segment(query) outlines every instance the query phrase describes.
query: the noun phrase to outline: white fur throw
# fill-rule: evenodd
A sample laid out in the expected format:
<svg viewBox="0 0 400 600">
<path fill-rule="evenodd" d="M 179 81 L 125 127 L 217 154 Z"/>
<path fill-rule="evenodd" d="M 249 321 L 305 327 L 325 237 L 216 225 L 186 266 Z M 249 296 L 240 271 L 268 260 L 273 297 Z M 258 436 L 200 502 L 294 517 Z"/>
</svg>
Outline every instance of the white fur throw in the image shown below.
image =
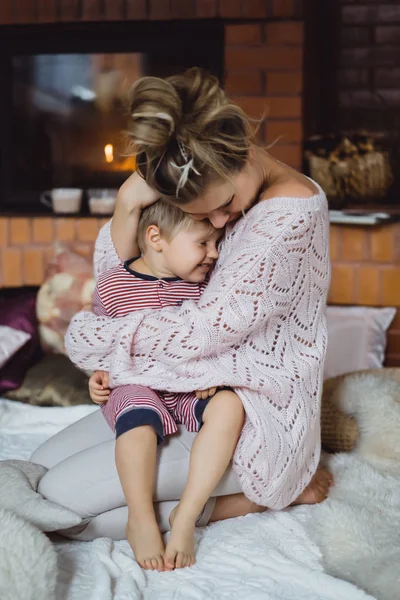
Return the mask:
<svg viewBox="0 0 400 600">
<path fill-rule="evenodd" d="M 355 417 L 360 433 L 358 443 L 351 453 L 332 455 L 327 462 L 336 482 L 331 489 L 327 501 L 313 507 L 307 507 L 306 529 L 322 551 L 326 570 L 331 574 L 355 584 L 380 600 L 394 600 L 400 596 L 400 574 L 398 566 L 400 562 L 400 383 L 379 376 L 357 375 L 345 378 L 337 387 L 334 396 L 339 409 Z"/>
</svg>

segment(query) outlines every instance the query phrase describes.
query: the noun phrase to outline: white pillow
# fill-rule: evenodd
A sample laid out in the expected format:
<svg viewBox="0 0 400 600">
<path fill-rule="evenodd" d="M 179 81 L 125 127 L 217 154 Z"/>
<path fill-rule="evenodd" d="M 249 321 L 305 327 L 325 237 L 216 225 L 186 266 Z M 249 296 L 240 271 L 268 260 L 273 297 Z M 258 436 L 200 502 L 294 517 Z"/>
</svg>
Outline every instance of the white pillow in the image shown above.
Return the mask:
<svg viewBox="0 0 400 600">
<path fill-rule="evenodd" d="M 385 354 L 387 331 L 396 313 L 396 308 L 374 308 L 359 306 L 348 307 L 344 306 L 327 306 L 328 343 L 327 354 L 324 367 L 324 379 L 354 371 L 372 368 L 379 368 L 383 365 Z"/>
<path fill-rule="evenodd" d="M 31 338 L 31 335 L 25 332 L 14 329 L 8 326 L 0 326 L 0 368 L 3 367 L 14 354 Z"/>
</svg>

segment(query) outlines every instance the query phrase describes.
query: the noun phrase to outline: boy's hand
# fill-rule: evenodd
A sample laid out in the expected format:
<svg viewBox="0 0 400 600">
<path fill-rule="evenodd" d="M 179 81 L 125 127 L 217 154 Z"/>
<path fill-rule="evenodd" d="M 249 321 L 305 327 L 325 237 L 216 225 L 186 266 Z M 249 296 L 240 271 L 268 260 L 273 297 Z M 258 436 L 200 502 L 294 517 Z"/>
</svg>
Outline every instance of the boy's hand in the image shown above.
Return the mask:
<svg viewBox="0 0 400 600">
<path fill-rule="evenodd" d="M 205 390 L 201 391 L 197 391 L 195 392 L 197 400 L 198 399 L 202 399 L 204 400 L 215 395 L 217 391 L 217 388 L 215 387 Z"/>
<path fill-rule="evenodd" d="M 97 371 L 92 374 L 89 380 L 89 391 L 90 397 L 93 402 L 97 404 L 103 404 L 107 402 L 110 394 L 109 383 L 109 373 L 105 371 Z"/>
</svg>

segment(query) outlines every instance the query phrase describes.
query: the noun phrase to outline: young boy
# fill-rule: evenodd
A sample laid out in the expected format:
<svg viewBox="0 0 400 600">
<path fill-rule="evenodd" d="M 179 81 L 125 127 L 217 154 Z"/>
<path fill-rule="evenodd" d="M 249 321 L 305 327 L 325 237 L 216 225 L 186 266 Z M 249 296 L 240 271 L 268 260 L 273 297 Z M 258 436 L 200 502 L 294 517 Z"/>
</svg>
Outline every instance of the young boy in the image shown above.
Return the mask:
<svg viewBox="0 0 400 600">
<path fill-rule="evenodd" d="M 108 390 L 108 374 L 102 371 L 92 374 L 89 385 L 92 400 L 102 405 L 103 415 L 116 434 L 116 465 L 128 507 L 127 537 L 138 563 L 145 569 L 169 570 L 194 565 L 194 533 L 196 522 L 205 504 L 224 473 L 232 456 L 244 422 L 244 410 L 239 397 L 229 389 L 181 393 L 161 392 L 137 385 L 127 385 Z M 111 269 L 99 277 L 93 301 L 93 310 L 96 314 L 118 318 L 140 309 L 160 309 L 166 306 L 177 305 L 187 299 L 198 301 L 206 285 L 207 277 L 218 256 L 217 243 L 223 231 L 215 229 L 208 221 L 196 221 L 172 205 L 159 201 L 143 210 L 138 229 L 138 244 L 142 255 Z M 165 550 L 152 505 L 156 465 L 156 447 L 166 436 L 177 432 L 177 423 L 183 423 L 189 431 L 199 431 L 192 447 L 188 480 L 180 502 L 170 518 L 172 530 Z"/>
</svg>

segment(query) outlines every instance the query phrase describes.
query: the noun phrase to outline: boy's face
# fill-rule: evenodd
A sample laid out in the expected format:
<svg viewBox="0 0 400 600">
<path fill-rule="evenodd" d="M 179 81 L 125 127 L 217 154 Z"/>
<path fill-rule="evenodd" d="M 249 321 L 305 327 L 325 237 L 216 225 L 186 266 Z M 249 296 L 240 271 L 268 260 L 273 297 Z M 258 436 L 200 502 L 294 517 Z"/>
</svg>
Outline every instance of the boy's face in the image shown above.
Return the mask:
<svg viewBox="0 0 400 600">
<path fill-rule="evenodd" d="M 217 243 L 223 234 L 223 230 L 210 229 L 210 224 L 205 221 L 194 221 L 192 226 L 177 233 L 173 239 L 169 241 L 162 239 L 162 250 L 165 267 L 176 276 L 186 281 L 197 283 L 202 282 L 218 257 Z"/>
</svg>

